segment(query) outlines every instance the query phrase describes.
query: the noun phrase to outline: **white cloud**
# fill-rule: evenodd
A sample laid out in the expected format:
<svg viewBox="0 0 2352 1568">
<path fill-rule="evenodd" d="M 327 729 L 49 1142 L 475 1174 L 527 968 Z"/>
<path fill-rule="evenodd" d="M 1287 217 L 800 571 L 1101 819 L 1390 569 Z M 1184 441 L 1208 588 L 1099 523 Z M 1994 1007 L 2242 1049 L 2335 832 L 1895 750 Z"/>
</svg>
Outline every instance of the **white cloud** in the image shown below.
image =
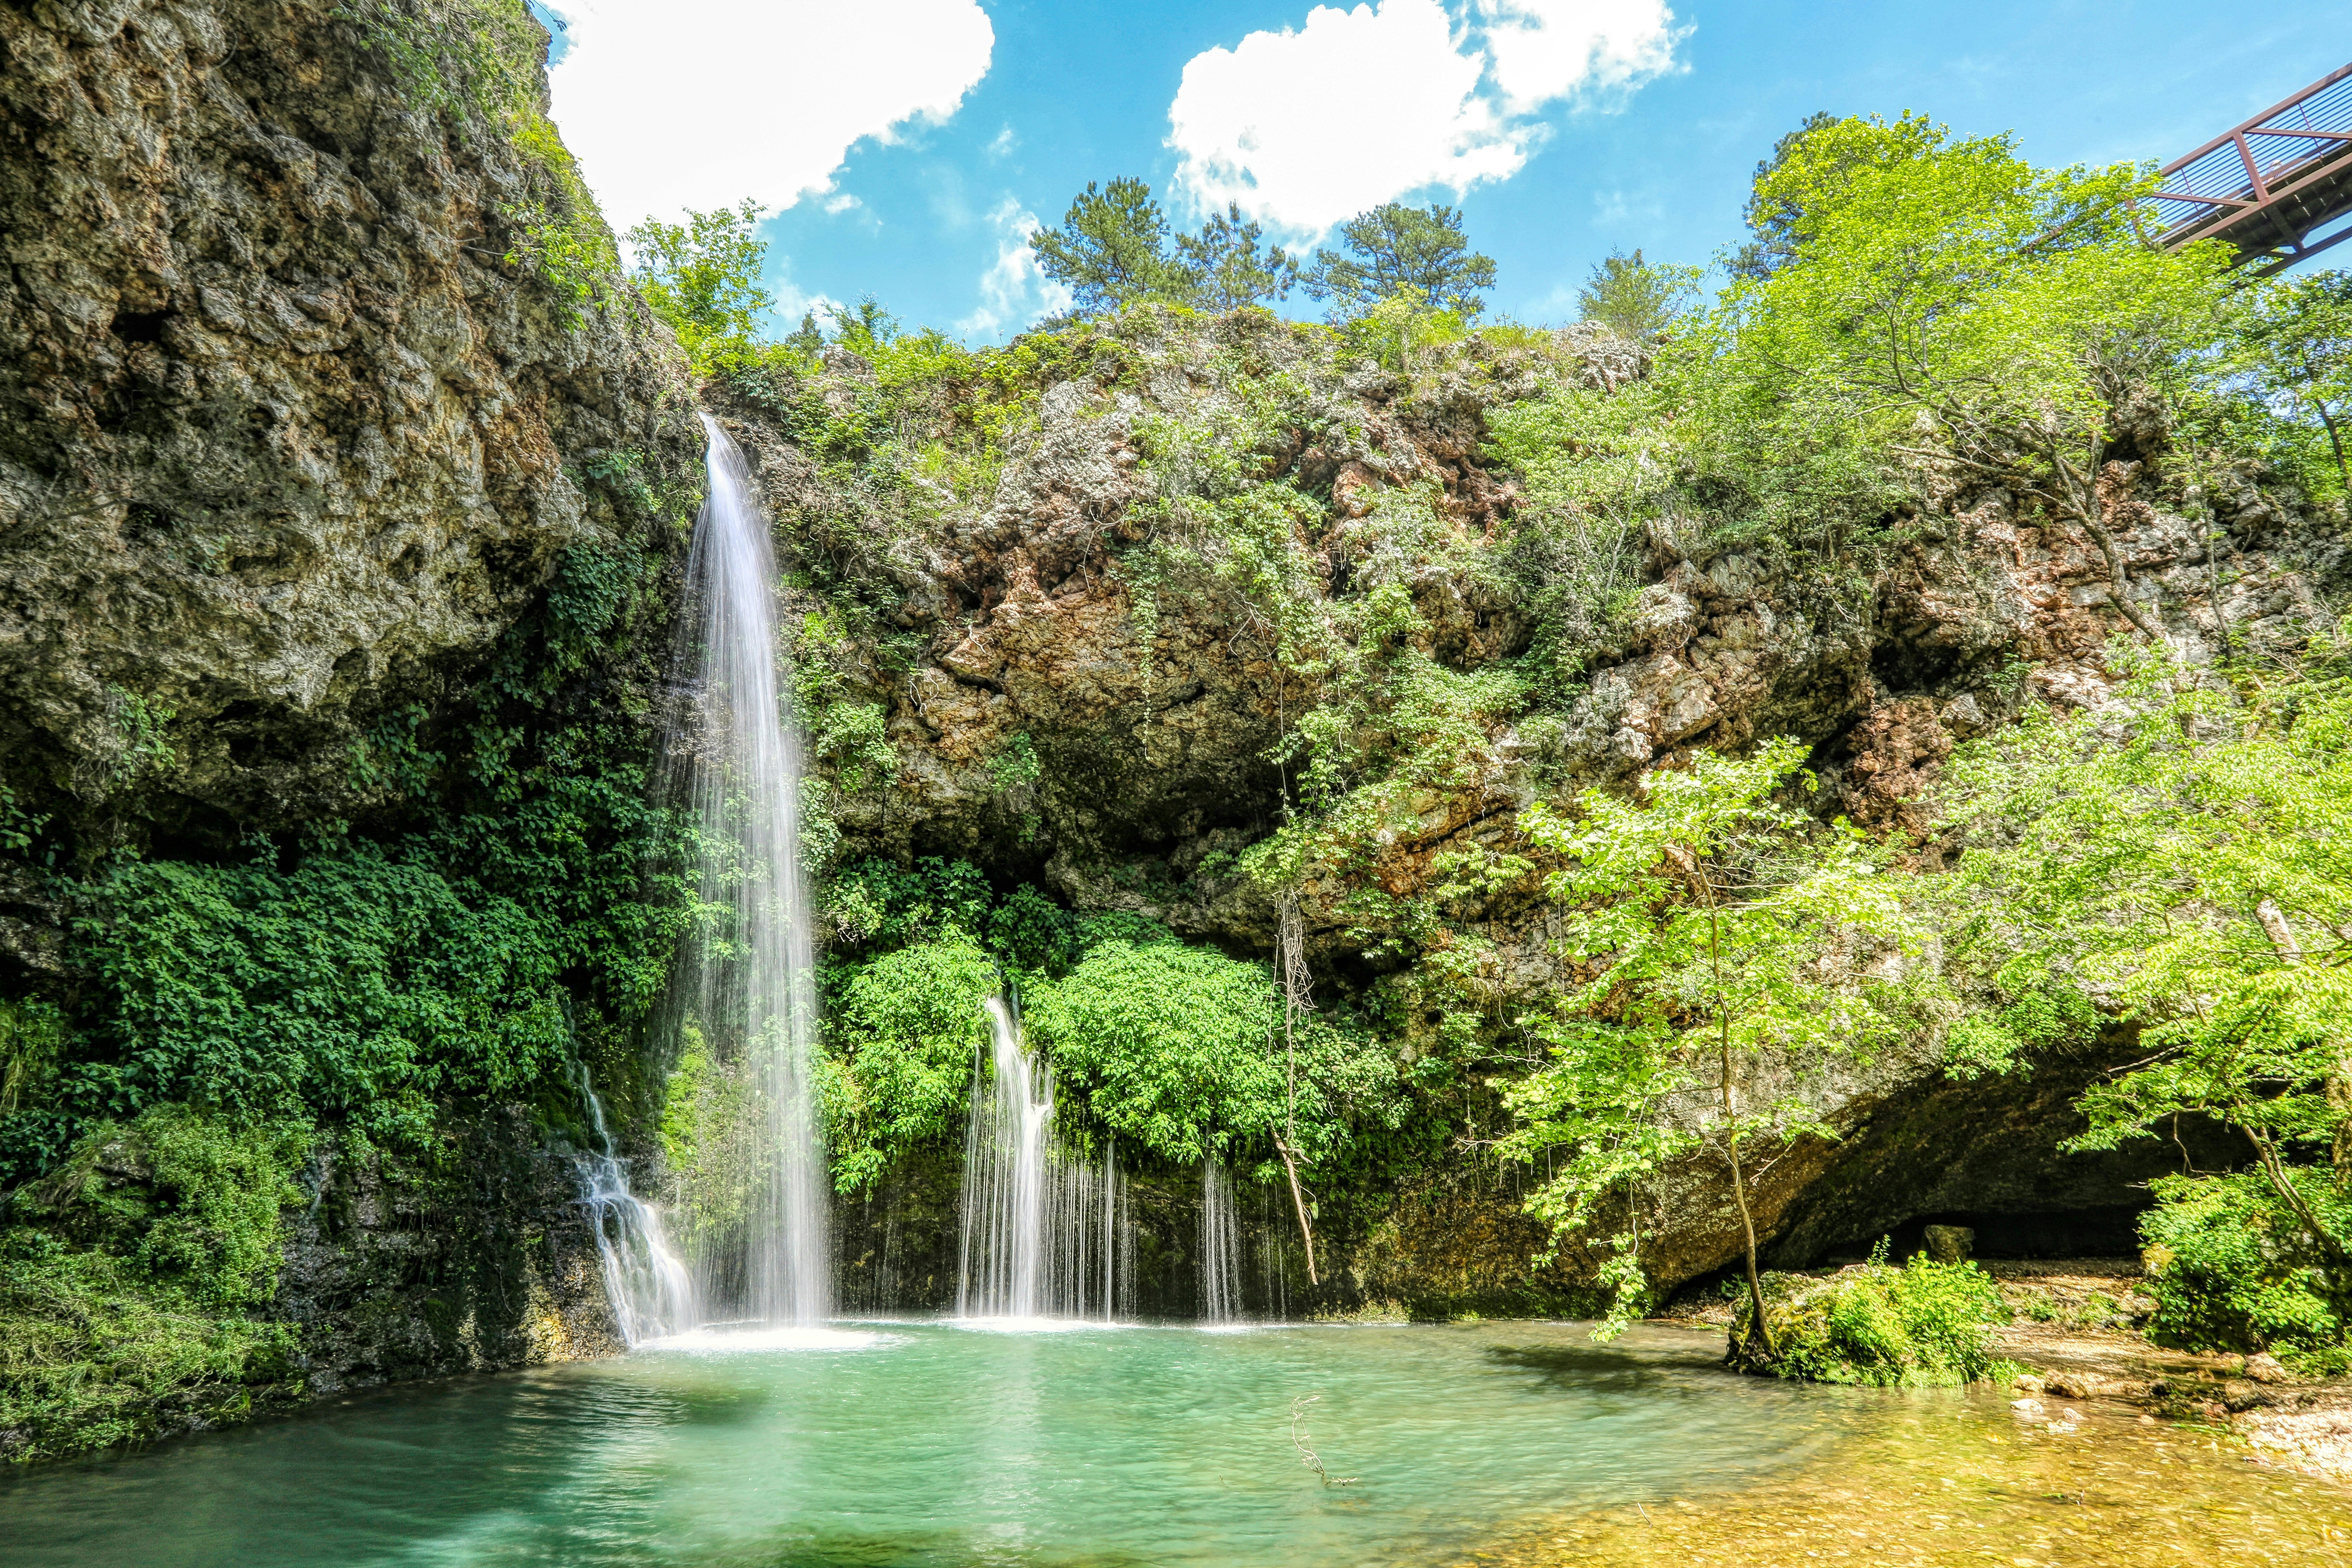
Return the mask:
<svg viewBox="0 0 2352 1568">
<path fill-rule="evenodd" d="M 1672 68 L 1674 49 L 1685 30 L 1676 28 L 1662 0 L 1474 0 L 1503 110 L 1514 115 L 1532 113 L 1549 102 L 1580 91 L 1626 88 Z"/>
<path fill-rule="evenodd" d="M 806 195 L 827 193 L 852 146 L 864 138 L 890 142 L 908 121 L 945 121 L 989 68 L 994 33 L 978 0 L 863 0 L 856 6 L 803 0 L 560 0 L 572 47 L 551 73 L 554 117 L 614 228 L 625 229 L 652 215 L 672 219 L 683 209 L 709 210 L 749 198 L 780 210 Z"/>
<path fill-rule="evenodd" d="M 823 210 L 829 215 L 837 215 L 861 205 L 861 199 L 851 194 L 843 193 L 826 198 L 822 204 Z"/>
<path fill-rule="evenodd" d="M 1067 310 L 1075 301 L 1067 287 L 1044 275 L 1029 245 L 1029 237 L 1041 226 L 1036 217 L 1008 195 L 990 216 L 999 238 L 999 258 L 980 278 L 981 306 L 956 324 L 958 331 L 971 336 L 994 336 L 1008 328 L 1024 327 L 1045 315 Z"/>
<path fill-rule="evenodd" d="M 799 328 L 805 314 L 814 313 L 821 326 L 829 321 L 831 311 L 840 309 L 840 302 L 823 293 L 803 293 L 786 275 L 778 277 L 773 285 L 775 302 L 772 309 L 791 328 Z"/>
<path fill-rule="evenodd" d="M 1011 154 L 1019 146 L 1019 139 L 1008 122 L 1001 130 L 997 136 L 985 146 L 984 153 L 992 159 L 1001 159 Z"/>
<path fill-rule="evenodd" d="M 1277 228 L 1311 237 L 1361 211 L 1415 189 L 1442 184 L 1458 192 L 1516 174 L 1548 128 L 1530 117 L 1547 105 L 1589 92 L 1627 88 L 1671 68 L 1678 32 L 1664 0 L 1469 0 L 1472 11 L 1459 21 L 1436 0 L 1377 0 L 1346 11 L 1318 5 L 1297 30 L 1250 33 L 1234 48 L 1213 47 L 1189 61 L 1171 108 L 1168 145 L 1179 154 L 1178 188 L 1198 208 L 1222 207 L 1230 199 Z"/>
</svg>

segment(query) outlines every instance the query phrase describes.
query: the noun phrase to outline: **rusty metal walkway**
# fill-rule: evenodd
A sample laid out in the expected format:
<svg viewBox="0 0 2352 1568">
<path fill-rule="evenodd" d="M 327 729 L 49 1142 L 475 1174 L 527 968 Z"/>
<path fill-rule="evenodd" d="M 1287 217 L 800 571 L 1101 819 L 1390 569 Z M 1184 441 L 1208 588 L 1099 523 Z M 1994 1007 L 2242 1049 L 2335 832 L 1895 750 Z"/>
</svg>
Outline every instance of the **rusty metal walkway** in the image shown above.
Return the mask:
<svg viewBox="0 0 2352 1568">
<path fill-rule="evenodd" d="M 2275 272 L 2352 237 L 2352 224 L 2322 237 L 2321 232 L 2352 216 L 2352 64 L 2348 64 L 2165 167 L 2154 195 L 2158 243 L 2170 249 L 2201 238 L 2219 237 L 2237 247 L 2241 262 L 2262 273 Z"/>
</svg>

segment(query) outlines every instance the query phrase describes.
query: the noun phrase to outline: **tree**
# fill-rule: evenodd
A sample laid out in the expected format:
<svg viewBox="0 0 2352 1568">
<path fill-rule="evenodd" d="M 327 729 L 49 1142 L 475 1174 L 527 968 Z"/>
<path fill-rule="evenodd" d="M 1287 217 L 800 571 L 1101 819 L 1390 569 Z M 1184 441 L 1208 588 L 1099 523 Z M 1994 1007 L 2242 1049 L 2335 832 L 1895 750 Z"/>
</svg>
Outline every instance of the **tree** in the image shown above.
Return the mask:
<svg viewBox="0 0 2352 1568">
<path fill-rule="evenodd" d="M 2346 425 L 2352 420 L 2352 273 L 2332 270 L 2270 283 L 2257 298 L 2247 334 L 2263 390 L 2292 417 L 2315 418 L 2325 432 L 2343 484 L 2352 491 L 2352 461 L 2347 461 Z"/>
<path fill-rule="evenodd" d="M 2007 994 L 2094 994 L 2116 1023 L 2137 1030 L 2139 1059 L 2084 1098 L 2089 1127 L 2071 1146 L 2096 1150 L 2163 1132 L 2179 1114 L 2213 1117 L 2244 1135 L 2264 1181 L 2346 1299 L 2352 1299 L 2352 1239 L 2324 1222 L 2292 1165 L 2296 1149 L 2326 1150 L 2337 1194 L 2352 1192 L 2352 678 L 2342 638 L 2319 640 L 2317 668 L 2298 675 L 2244 677 L 2242 689 L 2146 650 L 2130 661 L 2134 678 L 2112 707 L 2062 721 L 2036 712 L 2013 733 L 1956 752 L 1945 784 L 1951 825 L 1966 847 L 1952 880 L 1951 956 Z M 1996 1037 L 1981 1065 L 2000 1068 L 2009 1053 Z"/>
<path fill-rule="evenodd" d="M 1819 110 L 1807 116 L 1796 129 L 1778 138 L 1769 155 L 1757 165 L 1743 218 L 1756 237 L 1731 256 L 1728 265 L 1734 275 L 1761 279 L 1794 257 L 1793 215 L 1781 196 L 1767 197 L 1763 193 L 1811 133 L 1835 123 L 1836 117 Z"/>
<path fill-rule="evenodd" d="M 1359 314 L 1391 298 L 1408 300 L 1427 310 L 1448 311 L 1468 321 L 1484 310 L 1483 292 L 1495 287 L 1495 264 L 1491 258 L 1470 251 L 1459 211 L 1435 204 L 1423 210 L 1391 203 L 1357 216 L 1342 226 L 1341 236 L 1349 255 L 1321 248 L 1303 280 L 1310 298 L 1334 300 L 1348 314 Z"/>
<path fill-rule="evenodd" d="M 835 330 L 835 341 L 846 349 L 868 357 L 898 335 L 899 320 L 881 307 L 877 298 L 871 293 L 862 296 L 855 306 L 826 305 L 825 310 Z"/>
<path fill-rule="evenodd" d="M 1607 1328 L 1621 1324 L 1645 1301 L 1638 1186 L 1667 1161 L 1704 1149 L 1719 1157 L 1742 1225 L 1744 1258 L 1761 1362 L 1776 1357 L 1764 1309 L 1752 1197 L 1770 1161 L 1757 1152 L 1809 1134 L 1830 1136 L 1797 1089 L 1810 1066 L 1869 1051 L 1895 1030 L 1903 985 L 1874 962 L 1888 949 L 1912 955 L 1925 945 L 1865 838 L 1842 823 L 1828 830 L 1772 798 L 1803 761 L 1805 746 L 1784 737 L 1738 759 L 1700 751 L 1685 768 L 1651 771 L 1630 800 L 1587 789 L 1571 817 L 1540 803 L 1520 816 L 1521 831 L 1564 863 L 1545 882 L 1561 924 L 1560 957 L 1582 981 L 1529 1025 L 1550 1059 L 1507 1092 L 1520 1122 L 1503 1148 L 1519 1158 L 1549 1157 L 1554 1173 L 1528 1205 L 1561 1237 L 1599 1226 L 1604 1209 L 1624 1205 L 1602 1277 L 1614 1293 Z"/>
<path fill-rule="evenodd" d="M 2147 248 L 2129 227 L 2128 209 L 2148 179 L 2134 167 L 2039 171 L 2017 157 L 2008 136 L 1953 142 L 1943 128 L 1911 118 L 1839 121 L 1807 132 L 1757 186 L 1790 257 L 1763 276 L 1736 279 L 1717 318 L 1743 404 L 1736 417 L 1779 419 L 1914 471 L 1962 469 L 2035 498 L 2089 537 L 2106 570 L 2108 601 L 2154 642 L 2162 629 L 2136 598 L 2110 521 L 2131 478 L 2109 461 L 2119 404 L 2147 395 L 2177 402 L 2214 375 L 2223 332 L 2226 256 L 2218 245 L 2168 255 Z"/>
<path fill-rule="evenodd" d="M 1591 277 L 1578 295 L 1581 319 L 1598 323 L 1622 336 L 1639 341 L 1651 339 L 1690 311 L 1696 300 L 1701 270 L 1696 268 L 1646 263 L 1639 247 L 1629 256 L 1615 252 L 1593 267 Z"/>
<path fill-rule="evenodd" d="M 1197 235 L 1179 235 L 1175 244 L 1187 291 L 1197 307 L 1222 312 L 1286 297 L 1300 278 L 1299 263 L 1276 245 L 1261 252 L 1262 226 L 1255 220 L 1244 223 L 1237 203 L 1229 203 L 1224 214 L 1212 214 Z"/>
<path fill-rule="evenodd" d="M 760 282 L 767 247 L 755 232 L 764 208 L 748 200 L 740 208 L 687 213 L 684 225 L 671 225 L 649 218 L 625 236 L 635 256 L 631 275 L 651 308 L 671 328 L 698 374 L 708 374 L 754 352 L 762 319 L 774 301 Z"/>
<path fill-rule="evenodd" d="M 787 346 L 804 358 L 813 358 L 821 352 L 825 342 L 814 310 L 804 310 L 800 325 L 782 340 Z"/>
<path fill-rule="evenodd" d="M 1192 292 L 1192 279 L 1169 254 L 1166 219 L 1148 184 L 1139 179 L 1118 177 L 1103 189 L 1092 181 L 1072 204 L 1059 230 L 1036 230 L 1029 240 L 1042 271 L 1071 289 L 1077 310 L 1090 314 L 1107 312 L 1148 298 L 1188 300 Z"/>
</svg>

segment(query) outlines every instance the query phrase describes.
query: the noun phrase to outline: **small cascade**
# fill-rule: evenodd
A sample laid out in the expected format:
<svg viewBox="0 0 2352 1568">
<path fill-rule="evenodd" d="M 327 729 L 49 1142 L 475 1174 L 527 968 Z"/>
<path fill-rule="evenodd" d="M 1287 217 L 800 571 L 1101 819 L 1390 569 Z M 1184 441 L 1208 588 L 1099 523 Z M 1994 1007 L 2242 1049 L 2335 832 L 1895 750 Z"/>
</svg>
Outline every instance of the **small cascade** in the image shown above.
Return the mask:
<svg viewBox="0 0 2352 1568">
<path fill-rule="evenodd" d="M 1200 1244 L 1202 1321 L 1212 1324 L 1229 1324 L 1241 1320 L 1239 1230 L 1234 1189 L 1229 1173 L 1214 1157 L 1203 1161 L 1203 1185 Z"/>
<path fill-rule="evenodd" d="M 687 1003 L 694 1024 L 722 1055 L 739 1054 L 755 1093 L 747 1167 L 753 1190 L 746 1230 L 723 1237 L 694 1237 L 698 1259 L 727 1309 L 769 1323 L 810 1326 L 825 1321 L 833 1308 L 825 1163 L 815 1079 L 815 1008 L 809 902 L 797 842 L 802 767 L 797 736 L 782 710 L 789 669 L 776 633 L 776 574 L 767 524 L 739 451 L 707 415 L 709 494 L 694 531 L 687 572 L 692 607 L 681 665 L 695 670 L 689 702 L 674 725 L 668 746 L 701 827 L 700 899 L 725 917 L 725 940 L 711 943 Z"/>
<path fill-rule="evenodd" d="M 1132 1304 L 1133 1229 L 1126 1186 L 1108 1142 L 1099 1161 L 1071 1158 L 1054 1135 L 1051 1068 L 1029 1058 L 1013 1005 L 999 996 L 984 1003 L 991 1037 L 991 1080 L 983 1085 L 976 1061 L 968 1139 L 957 1310 L 961 1318 L 1029 1320 L 1077 1319 L 1113 1320 Z"/>
<path fill-rule="evenodd" d="M 692 1278 L 667 1235 L 660 1210 L 634 1195 L 627 1178 L 626 1162 L 616 1156 L 600 1100 L 582 1070 L 578 1082 L 589 1112 L 596 1149 L 577 1155 L 574 1173 L 593 1225 L 610 1310 L 624 1342 L 630 1347 L 685 1331 L 699 1322 Z"/>
</svg>

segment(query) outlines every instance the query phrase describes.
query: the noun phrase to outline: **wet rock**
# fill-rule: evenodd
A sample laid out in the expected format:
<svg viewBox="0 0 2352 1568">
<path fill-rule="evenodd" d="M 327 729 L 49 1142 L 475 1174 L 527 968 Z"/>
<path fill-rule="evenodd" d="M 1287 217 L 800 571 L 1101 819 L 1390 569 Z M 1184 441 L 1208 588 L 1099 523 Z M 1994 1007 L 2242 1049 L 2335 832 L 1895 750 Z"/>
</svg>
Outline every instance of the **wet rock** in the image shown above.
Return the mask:
<svg viewBox="0 0 2352 1568">
<path fill-rule="evenodd" d="M 1972 1227 L 1932 1225 L 1923 1227 L 1923 1238 L 1928 1255 L 1935 1262 L 1955 1264 L 1968 1260 L 1972 1253 L 1976 1235 Z"/>
</svg>

